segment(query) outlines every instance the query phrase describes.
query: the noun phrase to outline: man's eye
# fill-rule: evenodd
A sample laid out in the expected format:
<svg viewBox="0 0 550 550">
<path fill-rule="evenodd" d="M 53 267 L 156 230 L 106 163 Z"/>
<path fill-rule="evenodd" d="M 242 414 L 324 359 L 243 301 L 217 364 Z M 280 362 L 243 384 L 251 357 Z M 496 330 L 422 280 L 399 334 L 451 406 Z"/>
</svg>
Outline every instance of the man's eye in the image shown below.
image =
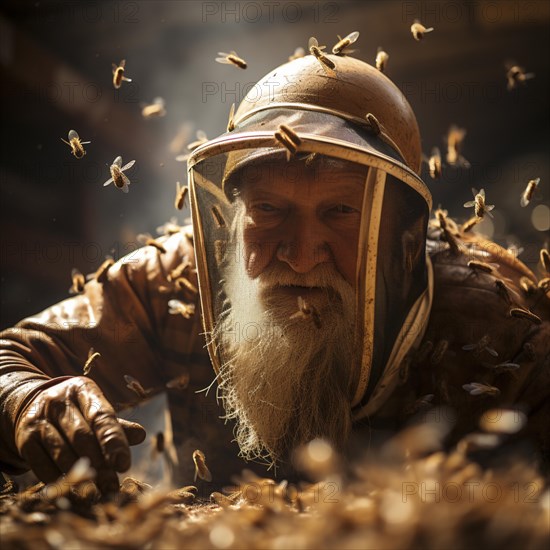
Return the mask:
<svg viewBox="0 0 550 550">
<path fill-rule="evenodd" d="M 256 209 L 262 212 L 274 212 L 278 209 L 275 206 L 269 203 L 260 203 L 256 205 L 255 206 Z"/>
<path fill-rule="evenodd" d="M 335 206 L 334 206 L 332 210 L 340 214 L 353 214 L 358 212 L 359 211 L 350 206 L 344 204 L 340 204 Z"/>
</svg>

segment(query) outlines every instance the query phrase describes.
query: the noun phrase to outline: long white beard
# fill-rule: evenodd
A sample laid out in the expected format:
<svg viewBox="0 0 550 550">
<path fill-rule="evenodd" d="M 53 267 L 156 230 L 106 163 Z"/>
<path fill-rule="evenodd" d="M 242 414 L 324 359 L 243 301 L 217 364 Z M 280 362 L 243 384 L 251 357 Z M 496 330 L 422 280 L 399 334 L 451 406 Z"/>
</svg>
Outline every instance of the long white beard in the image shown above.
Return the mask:
<svg viewBox="0 0 550 550">
<path fill-rule="evenodd" d="M 241 259 L 228 271 L 224 289 L 230 305 L 218 322 L 211 336 L 214 343 L 221 352 L 223 364 L 218 377 L 218 396 L 222 399 L 227 418 L 236 420 L 235 436 L 244 459 L 261 459 L 271 463 L 287 459 L 294 448 L 316 437 L 325 437 L 338 448 L 343 447 L 351 429 L 351 386 L 353 377 L 355 304 L 355 292 L 331 264 L 320 264 L 312 271 L 304 275 L 296 273 L 284 263 L 278 262 L 267 269 L 255 280 L 249 279 Z M 297 298 L 280 288 L 289 285 L 324 287 L 323 296 L 314 296 L 308 301 L 320 314 L 321 329 L 311 319 L 289 318 L 298 311 Z"/>
</svg>

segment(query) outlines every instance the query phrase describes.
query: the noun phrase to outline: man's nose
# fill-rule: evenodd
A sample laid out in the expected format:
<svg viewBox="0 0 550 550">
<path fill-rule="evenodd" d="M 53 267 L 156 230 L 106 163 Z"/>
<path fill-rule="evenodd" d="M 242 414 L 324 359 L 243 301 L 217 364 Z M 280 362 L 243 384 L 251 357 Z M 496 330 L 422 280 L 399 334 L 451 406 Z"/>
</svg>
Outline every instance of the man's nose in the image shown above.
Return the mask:
<svg viewBox="0 0 550 550">
<path fill-rule="evenodd" d="M 331 261 L 331 253 L 322 224 L 310 219 L 299 218 L 291 222 L 285 230 L 285 234 L 277 250 L 277 258 L 281 261 L 286 262 L 296 273 L 306 273 L 310 271 L 319 264 Z"/>
</svg>

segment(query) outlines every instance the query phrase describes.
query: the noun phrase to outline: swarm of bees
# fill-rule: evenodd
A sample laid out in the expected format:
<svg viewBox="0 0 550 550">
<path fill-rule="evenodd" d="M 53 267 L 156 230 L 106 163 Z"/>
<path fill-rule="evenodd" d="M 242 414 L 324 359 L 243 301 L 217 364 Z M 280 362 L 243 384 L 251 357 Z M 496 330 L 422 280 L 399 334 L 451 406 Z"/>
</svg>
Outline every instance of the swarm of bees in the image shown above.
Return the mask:
<svg viewBox="0 0 550 550">
<path fill-rule="evenodd" d="M 426 28 L 419 20 L 415 20 L 411 26 L 410 29 L 414 39 L 417 41 L 421 41 L 424 37 L 424 34 L 434 31 L 433 27 Z"/>
<path fill-rule="evenodd" d="M 474 212 L 476 217 L 483 219 L 484 215 L 487 214 L 491 217 L 493 216 L 490 212 L 494 209 L 494 205 L 487 205 L 485 201 L 485 192 L 483 188 L 478 192 L 476 189 L 472 188 L 472 192 L 474 196 L 474 200 L 464 203 L 464 208 L 469 208 L 474 207 Z"/>
<path fill-rule="evenodd" d="M 75 130 L 70 130 L 68 134 L 68 142 L 61 137 L 61 141 L 62 141 L 71 147 L 71 153 L 78 159 L 80 159 L 87 154 L 83 146 L 83 145 L 92 143 L 90 141 L 86 141 L 82 142 L 78 134 Z"/>
<path fill-rule="evenodd" d="M 227 64 L 232 65 L 241 69 L 247 69 L 247 63 L 241 58 L 237 55 L 235 51 L 231 51 L 230 53 L 218 52 L 218 56 L 221 56 L 216 58 L 216 62 L 223 64 Z"/>
<path fill-rule="evenodd" d="M 110 172 L 111 176 L 103 185 L 104 187 L 110 185 L 110 183 L 114 183 L 117 188 L 122 190 L 124 193 L 128 193 L 129 189 L 130 181 L 128 177 L 123 173 L 130 168 L 135 164 L 135 160 L 130 161 L 126 165 L 122 166 L 122 156 L 117 156 L 114 160 L 110 167 Z"/>
<path fill-rule="evenodd" d="M 113 81 L 113 85 L 115 89 L 119 89 L 121 86 L 123 81 L 131 82 L 132 80 L 124 75 L 126 62 L 124 58 L 117 67 L 117 65 L 113 63 L 112 65 Z"/>
</svg>

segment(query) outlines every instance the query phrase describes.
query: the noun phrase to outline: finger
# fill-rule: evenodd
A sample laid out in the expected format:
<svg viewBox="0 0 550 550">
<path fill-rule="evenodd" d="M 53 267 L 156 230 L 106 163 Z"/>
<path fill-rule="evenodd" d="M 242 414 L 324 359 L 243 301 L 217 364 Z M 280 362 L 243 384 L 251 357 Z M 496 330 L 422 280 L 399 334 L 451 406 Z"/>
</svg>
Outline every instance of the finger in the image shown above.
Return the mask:
<svg viewBox="0 0 550 550">
<path fill-rule="evenodd" d="M 129 443 L 129 445 L 137 445 L 141 443 L 145 440 L 146 436 L 146 432 L 144 428 L 138 423 L 130 421 L 121 418 L 117 418 L 119 423 L 123 429 Z"/>
<path fill-rule="evenodd" d="M 96 470 L 96 483 L 102 494 L 106 494 L 116 492 L 119 486 L 118 478 L 113 468 L 107 465 L 105 457 L 103 456 L 101 448 L 94 432 L 77 407 L 74 405 L 66 408 L 65 413 L 58 417 L 58 423 L 73 450 L 80 456 L 87 456 L 90 460 L 91 466 Z"/>
<path fill-rule="evenodd" d="M 22 457 L 38 478 L 45 483 L 50 483 L 56 480 L 61 474 L 60 470 L 53 461 L 40 442 L 40 432 L 36 429 L 32 429 L 20 446 L 20 452 Z"/>
<path fill-rule="evenodd" d="M 62 474 L 67 473 L 78 459 L 78 456 L 53 424 L 47 422 L 41 425 L 40 433 L 41 431 L 40 443 L 53 462 Z"/>
<path fill-rule="evenodd" d="M 130 467 L 131 459 L 129 446 L 126 436 L 115 415 L 114 409 L 95 385 L 86 385 L 77 392 L 78 405 L 83 416 L 93 431 L 108 465 L 120 472 L 124 472 Z"/>
</svg>

